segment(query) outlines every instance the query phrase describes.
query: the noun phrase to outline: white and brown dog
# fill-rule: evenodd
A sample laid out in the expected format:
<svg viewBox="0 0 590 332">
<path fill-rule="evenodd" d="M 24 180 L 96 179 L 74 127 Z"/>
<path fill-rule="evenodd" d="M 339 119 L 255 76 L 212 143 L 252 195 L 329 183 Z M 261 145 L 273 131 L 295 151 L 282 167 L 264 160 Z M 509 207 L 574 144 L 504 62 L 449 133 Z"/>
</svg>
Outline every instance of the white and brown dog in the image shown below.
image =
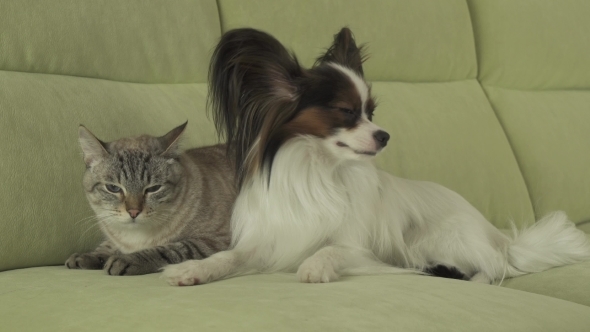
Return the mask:
<svg viewBox="0 0 590 332">
<path fill-rule="evenodd" d="M 371 121 L 376 106 L 371 96 L 371 89 L 363 75 L 363 57 L 348 28 L 344 28 L 335 37 L 334 43 L 310 70 L 303 68 L 281 43 L 268 34 L 252 29 L 233 30 L 223 36 L 214 53 L 210 70 L 210 96 L 218 131 L 224 135 L 236 160 L 241 191 L 234 208 L 232 220 L 233 241 L 231 250 L 215 254 L 204 260 L 194 260 L 166 267 L 163 275 L 171 285 L 193 285 L 250 273 L 281 271 L 296 271 L 301 282 L 332 282 L 342 275 L 389 273 L 423 273 L 487 283 L 590 259 L 590 246 L 584 233 L 576 229 L 563 212 L 552 213 L 513 237 L 506 236 L 492 225 L 460 195 L 437 184 L 398 178 L 376 168 L 372 160 L 387 144 L 390 135 Z"/>
</svg>

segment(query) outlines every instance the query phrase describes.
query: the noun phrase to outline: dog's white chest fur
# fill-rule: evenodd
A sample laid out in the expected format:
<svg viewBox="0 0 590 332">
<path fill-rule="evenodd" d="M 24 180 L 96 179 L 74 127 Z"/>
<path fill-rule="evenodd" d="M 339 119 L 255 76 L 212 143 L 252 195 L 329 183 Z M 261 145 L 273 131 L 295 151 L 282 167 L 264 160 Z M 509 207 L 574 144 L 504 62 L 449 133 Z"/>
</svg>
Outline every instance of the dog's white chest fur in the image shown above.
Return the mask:
<svg viewBox="0 0 590 332">
<path fill-rule="evenodd" d="M 367 162 L 347 162 L 347 164 L 336 164 L 318 149 L 313 149 L 314 139 L 295 139 L 282 148 L 275 158 L 272 170 L 272 177 L 269 185 L 267 175 L 258 176 L 244 188 L 235 205 L 233 219 L 234 239 L 241 239 L 234 243 L 236 248 L 251 249 L 243 246 L 257 245 L 257 252 L 264 252 L 265 269 L 269 271 L 280 270 L 295 270 L 303 260 L 327 244 L 340 243 L 367 248 L 388 232 L 380 227 L 377 221 L 380 217 L 382 194 L 379 182 L 378 172 L 372 164 Z"/>
</svg>

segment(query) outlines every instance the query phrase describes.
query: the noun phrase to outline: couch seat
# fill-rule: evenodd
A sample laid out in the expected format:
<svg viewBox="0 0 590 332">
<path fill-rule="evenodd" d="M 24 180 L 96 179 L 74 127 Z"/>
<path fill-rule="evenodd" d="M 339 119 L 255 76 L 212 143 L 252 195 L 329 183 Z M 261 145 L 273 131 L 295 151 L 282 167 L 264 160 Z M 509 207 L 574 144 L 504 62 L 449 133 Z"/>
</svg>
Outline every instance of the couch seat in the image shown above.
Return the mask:
<svg viewBox="0 0 590 332">
<path fill-rule="evenodd" d="M 131 277 L 114 277 L 105 275 L 102 271 L 69 270 L 62 266 L 12 270 L 0 274 L 0 320 L 3 331 L 82 331 L 90 328 L 114 331 L 256 331 L 432 331 L 436 330 L 457 331 L 560 331 L 566 324 L 569 331 L 587 331 L 590 324 L 590 307 L 563 300 L 507 288 L 422 276 L 381 276 L 347 277 L 337 282 L 326 284 L 299 284 L 293 274 L 279 274 L 246 276 L 194 287 L 170 287 L 162 280 L 159 274 Z"/>
</svg>

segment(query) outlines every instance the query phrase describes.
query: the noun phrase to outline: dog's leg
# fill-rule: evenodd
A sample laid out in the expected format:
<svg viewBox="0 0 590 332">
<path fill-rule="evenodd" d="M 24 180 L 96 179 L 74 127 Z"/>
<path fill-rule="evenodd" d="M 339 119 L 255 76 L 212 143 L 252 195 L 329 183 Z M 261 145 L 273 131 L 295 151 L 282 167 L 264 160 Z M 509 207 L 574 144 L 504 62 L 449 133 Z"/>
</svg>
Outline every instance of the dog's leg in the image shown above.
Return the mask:
<svg viewBox="0 0 590 332">
<path fill-rule="evenodd" d="M 177 264 L 168 265 L 164 269 L 163 276 L 171 286 L 187 286 L 207 283 L 232 276 L 235 276 L 247 273 L 248 271 L 245 266 L 247 254 L 237 250 L 229 250 L 216 253 L 205 259 L 201 260 L 190 260 Z"/>
<path fill-rule="evenodd" d="M 487 276 L 483 273 L 479 272 L 480 273 L 477 273 L 469 279 L 470 281 L 480 283 L 487 284 L 491 284 L 492 282 L 492 280 Z"/>
<path fill-rule="evenodd" d="M 314 283 L 325 283 L 339 279 L 339 274 L 335 271 L 342 265 L 345 253 L 348 249 L 342 247 L 328 246 L 319 250 L 313 255 L 305 260 L 299 267 L 297 273 L 298 278 L 301 282 Z"/>
<path fill-rule="evenodd" d="M 305 260 L 298 269 L 297 274 L 298 278 L 301 282 L 312 283 L 327 283 L 338 279 L 342 274 L 351 275 L 379 274 L 386 273 L 412 273 L 411 271 L 390 266 L 378 261 L 371 253 L 365 250 L 348 247 L 332 245 L 333 246 L 327 246 L 319 250 L 313 255 Z"/>
</svg>

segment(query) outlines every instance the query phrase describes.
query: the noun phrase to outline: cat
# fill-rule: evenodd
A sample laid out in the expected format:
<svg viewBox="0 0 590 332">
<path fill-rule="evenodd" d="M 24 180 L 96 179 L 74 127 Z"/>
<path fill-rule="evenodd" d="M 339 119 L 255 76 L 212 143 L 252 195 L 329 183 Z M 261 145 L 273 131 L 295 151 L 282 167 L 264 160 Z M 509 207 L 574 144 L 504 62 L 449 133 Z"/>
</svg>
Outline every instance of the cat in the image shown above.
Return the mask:
<svg viewBox="0 0 590 332">
<path fill-rule="evenodd" d="M 192 149 L 179 153 L 178 142 L 186 126 L 186 122 L 161 137 L 156 137 L 145 135 L 133 138 L 124 138 L 108 143 L 102 142 L 83 126 L 79 126 L 79 140 L 86 166 L 83 183 L 87 198 L 96 215 L 99 226 L 106 238 L 93 252 L 71 255 L 65 264 L 68 269 L 104 269 L 108 275 L 138 275 L 158 272 L 164 266 L 192 259 L 202 259 L 228 248 L 231 239 L 230 224 L 231 210 L 237 194 L 232 164 L 226 155 L 225 144 Z"/>
</svg>

